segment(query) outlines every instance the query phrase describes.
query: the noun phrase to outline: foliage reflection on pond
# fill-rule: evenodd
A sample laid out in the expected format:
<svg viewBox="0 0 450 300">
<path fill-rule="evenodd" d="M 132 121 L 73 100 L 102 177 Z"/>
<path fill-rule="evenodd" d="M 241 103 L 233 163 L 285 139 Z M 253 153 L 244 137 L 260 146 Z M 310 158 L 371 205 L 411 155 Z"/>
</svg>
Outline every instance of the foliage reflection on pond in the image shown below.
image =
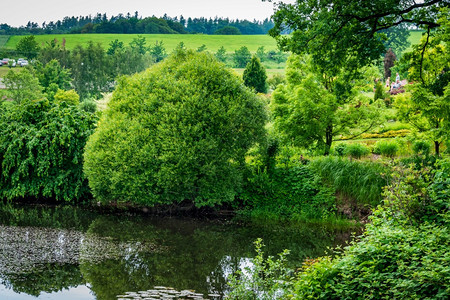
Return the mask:
<svg viewBox="0 0 450 300">
<path fill-rule="evenodd" d="M 0 208 L 0 278 L 2 284 L 17 293 L 21 292 L 36 296 L 44 292 L 57 292 L 67 288 L 88 285 L 93 294 L 92 299 L 113 299 L 124 292 L 145 290 L 159 285 L 172 287 L 179 290 L 192 289 L 205 294 L 226 292 L 226 277 L 239 268 L 248 263 L 248 258 L 254 256 L 253 241 L 261 237 L 267 245 L 265 251 L 270 255 L 275 255 L 285 249 L 291 249 L 290 262 L 293 266 L 299 266 L 305 257 L 316 257 L 323 254 L 328 247 L 343 243 L 350 238 L 350 232 L 335 231 L 315 226 L 298 226 L 294 227 L 247 224 L 243 226 L 230 221 L 216 220 L 197 220 L 182 218 L 160 218 L 128 213 L 120 214 L 103 214 L 79 208 L 63 207 L 25 206 L 20 207 L 3 204 Z"/>
</svg>

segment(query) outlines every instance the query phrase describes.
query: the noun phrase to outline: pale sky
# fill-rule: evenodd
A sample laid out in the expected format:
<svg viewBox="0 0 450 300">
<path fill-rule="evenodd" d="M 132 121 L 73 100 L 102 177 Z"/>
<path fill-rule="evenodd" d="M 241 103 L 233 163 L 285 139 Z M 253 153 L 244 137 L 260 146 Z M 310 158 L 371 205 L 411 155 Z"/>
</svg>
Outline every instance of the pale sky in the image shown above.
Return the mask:
<svg viewBox="0 0 450 300">
<path fill-rule="evenodd" d="M 66 16 L 85 16 L 90 14 L 94 17 L 96 13 L 106 13 L 108 17 L 122 13 L 125 15 L 129 12 L 133 15 L 135 11 L 138 11 L 139 15 L 144 17 L 151 16 L 161 17 L 166 13 L 171 17 L 183 15 L 186 19 L 189 17 L 227 17 L 231 19 L 247 19 L 251 21 L 254 19 L 261 20 L 268 18 L 273 14 L 274 6 L 272 2 L 264 2 L 261 0 L 143 0 L 34 0 L 1 0 L 0 17 L 0 23 L 6 23 L 15 27 L 26 25 L 28 21 L 37 22 L 41 27 L 43 22 L 62 20 Z M 286 0 L 282 2 L 294 2 L 291 0 Z"/>
</svg>

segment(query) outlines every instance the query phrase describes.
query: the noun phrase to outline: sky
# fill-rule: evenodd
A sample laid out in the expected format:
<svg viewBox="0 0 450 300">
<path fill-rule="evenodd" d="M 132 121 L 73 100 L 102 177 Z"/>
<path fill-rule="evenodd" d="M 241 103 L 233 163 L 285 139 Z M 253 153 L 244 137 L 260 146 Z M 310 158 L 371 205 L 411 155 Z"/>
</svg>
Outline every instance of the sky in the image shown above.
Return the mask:
<svg viewBox="0 0 450 300">
<path fill-rule="evenodd" d="M 183 15 L 186 19 L 189 17 L 227 17 L 231 19 L 235 19 L 262 20 L 271 16 L 274 10 L 274 3 L 260 0 L 1 0 L 2 4 L 0 10 L 0 24 L 4 23 L 16 27 L 26 25 L 28 21 L 37 22 L 41 27 L 43 22 L 62 20 L 66 16 L 85 16 L 90 15 L 94 16 L 98 13 L 106 13 L 108 17 L 121 13 L 125 15 L 128 11 L 133 15 L 135 11 L 138 11 L 139 15 L 143 17 L 151 16 L 162 17 L 165 13 L 171 17 Z M 282 2 L 294 2 L 290 0 L 285 0 Z"/>
</svg>

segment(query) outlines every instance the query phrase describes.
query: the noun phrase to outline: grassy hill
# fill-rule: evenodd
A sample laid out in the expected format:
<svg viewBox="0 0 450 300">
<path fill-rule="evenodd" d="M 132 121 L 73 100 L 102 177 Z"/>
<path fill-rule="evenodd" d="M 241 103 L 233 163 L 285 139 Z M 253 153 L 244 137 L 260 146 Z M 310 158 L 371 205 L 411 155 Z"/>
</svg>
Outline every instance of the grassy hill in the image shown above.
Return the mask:
<svg viewBox="0 0 450 300">
<path fill-rule="evenodd" d="M 145 37 L 148 45 L 154 45 L 156 41 L 162 41 L 167 52 L 171 52 L 180 42 L 183 42 L 187 48 L 195 49 L 205 44 L 209 52 L 215 52 L 223 45 L 227 52 L 233 52 L 243 46 L 247 46 L 251 52 L 255 52 L 259 46 L 264 46 L 266 51 L 277 49 L 276 43 L 274 39 L 267 35 L 240 35 L 236 36 L 226 35 L 197 35 L 177 34 L 173 35 L 169 34 L 142 34 L 141 36 Z M 65 38 L 67 49 L 72 49 L 78 44 L 84 45 L 91 41 L 98 42 L 107 50 L 111 41 L 118 39 L 127 45 L 139 34 L 62 34 L 60 35 L 39 35 L 35 36 L 38 43 L 43 44 L 52 40 L 56 39 L 61 42 Z M 6 48 L 15 49 L 17 43 L 24 36 L 11 36 L 5 46 Z"/>
</svg>

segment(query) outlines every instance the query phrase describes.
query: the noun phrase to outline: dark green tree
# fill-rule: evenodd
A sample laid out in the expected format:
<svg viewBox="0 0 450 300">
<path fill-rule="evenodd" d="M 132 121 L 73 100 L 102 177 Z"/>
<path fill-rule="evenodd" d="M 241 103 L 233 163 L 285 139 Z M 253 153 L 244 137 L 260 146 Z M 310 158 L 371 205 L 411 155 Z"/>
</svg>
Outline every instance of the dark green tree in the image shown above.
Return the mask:
<svg viewBox="0 0 450 300">
<path fill-rule="evenodd" d="M 224 46 L 221 46 L 217 51 L 215 54 L 215 56 L 218 60 L 222 62 L 226 62 L 227 57 L 226 56 L 226 48 L 225 50 Z"/>
<path fill-rule="evenodd" d="M 148 205 L 177 203 L 186 200 L 199 206 L 213 205 L 232 200 L 242 182 L 242 175 L 245 156 L 249 147 L 263 138 L 266 118 L 263 101 L 242 84 L 241 80 L 220 63 L 211 54 L 178 49 L 171 57 L 145 71 L 128 78 L 121 78 L 119 83 L 96 131 L 90 139 L 86 147 L 84 169 L 89 179 L 89 183 L 96 198 L 103 202 L 118 201 Z"/>
<path fill-rule="evenodd" d="M 20 39 L 16 46 L 16 51 L 22 55 L 29 59 L 33 59 L 37 57 L 39 52 L 39 46 L 35 38 L 35 36 L 28 36 Z"/>
<path fill-rule="evenodd" d="M 249 87 L 254 89 L 258 93 L 267 93 L 267 82 L 266 84 L 267 77 L 265 69 L 262 65 L 258 57 L 253 56 L 251 60 L 247 65 L 244 71 L 243 76 L 244 84 Z"/>
<path fill-rule="evenodd" d="M 242 47 L 236 50 L 233 56 L 235 67 L 240 68 L 244 68 L 251 59 L 252 56 L 249 50 L 246 46 L 242 46 Z"/>
<path fill-rule="evenodd" d="M 150 47 L 149 51 L 152 57 L 154 58 L 155 62 L 159 62 L 163 60 L 167 55 L 166 50 L 164 46 L 163 41 L 157 41 L 154 43 L 156 44 L 151 47 Z"/>
<path fill-rule="evenodd" d="M 83 99 L 91 97 L 98 98 L 100 97 L 102 92 L 111 91 L 113 79 L 109 61 L 103 48 L 99 43 L 95 44 L 91 40 L 86 47 L 79 45 L 72 50 L 71 57 L 71 71 L 73 78 L 72 84 L 76 91 L 80 96 Z"/>
<path fill-rule="evenodd" d="M 241 31 L 237 28 L 233 26 L 225 26 L 219 29 L 214 32 L 215 35 L 241 35 Z"/>
</svg>

